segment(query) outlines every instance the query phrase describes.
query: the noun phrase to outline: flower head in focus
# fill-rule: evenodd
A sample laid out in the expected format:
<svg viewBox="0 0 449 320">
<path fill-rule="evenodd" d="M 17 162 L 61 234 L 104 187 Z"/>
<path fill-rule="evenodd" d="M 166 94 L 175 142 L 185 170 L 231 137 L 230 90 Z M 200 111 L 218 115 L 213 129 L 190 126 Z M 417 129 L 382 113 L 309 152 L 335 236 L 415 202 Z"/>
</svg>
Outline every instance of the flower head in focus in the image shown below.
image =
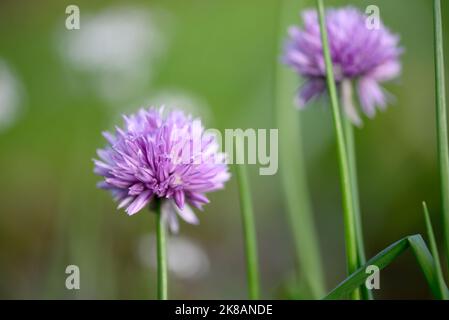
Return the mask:
<svg viewBox="0 0 449 320">
<path fill-rule="evenodd" d="M 390 80 L 398 76 L 401 70 L 401 65 L 399 59 L 403 49 L 399 47 L 399 37 L 391 33 L 381 22 L 377 28 L 370 28 L 367 24 L 365 15 L 353 6 L 339 9 L 327 9 L 326 14 L 326 22 L 328 34 L 328 38 L 335 78 L 345 112 L 354 124 L 361 125 L 361 120 L 358 113 L 352 102 L 352 84 L 356 85 L 356 91 L 361 108 L 365 115 L 371 118 L 375 115 L 377 107 L 382 110 L 386 108 L 388 100 L 388 95 L 381 86 L 382 82 Z M 290 66 L 306 80 L 299 91 L 296 102 L 301 109 L 311 100 L 326 92 L 325 65 L 322 47 L 319 22 L 316 10 L 305 10 L 302 15 L 304 23 L 303 29 L 292 25 L 289 30 L 289 38 L 286 44 L 283 58 L 283 62 Z"/>
<path fill-rule="evenodd" d="M 114 197 L 119 203 L 118 208 L 126 208 L 126 212 L 131 216 L 153 201 L 160 201 L 161 211 L 163 217 L 174 233 L 178 230 L 177 215 L 187 222 L 195 225 L 199 221 L 190 206 L 201 209 L 204 204 L 209 202 L 205 193 L 221 189 L 230 176 L 226 162 L 225 155 L 219 151 L 219 146 L 214 135 L 206 133 L 199 119 L 194 119 L 180 111 L 172 111 L 164 116 L 163 108 L 159 109 L 152 108 L 147 110 L 143 109 L 130 116 L 124 116 L 125 125 L 124 129 L 117 127 L 114 135 L 106 131 L 104 135 L 109 144 L 106 148 L 97 150 L 100 160 L 94 160 L 95 166 L 95 173 L 104 177 L 104 181 L 98 183 L 100 188 L 110 190 Z"/>
</svg>

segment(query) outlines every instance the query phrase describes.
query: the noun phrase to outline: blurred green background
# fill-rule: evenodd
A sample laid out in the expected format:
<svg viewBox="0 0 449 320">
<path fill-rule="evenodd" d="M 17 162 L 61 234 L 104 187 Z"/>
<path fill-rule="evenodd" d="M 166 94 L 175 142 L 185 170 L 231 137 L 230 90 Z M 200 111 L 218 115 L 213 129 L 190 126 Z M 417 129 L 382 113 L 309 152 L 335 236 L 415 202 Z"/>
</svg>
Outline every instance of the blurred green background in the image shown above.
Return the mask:
<svg viewBox="0 0 449 320">
<path fill-rule="evenodd" d="M 282 2 L 277 0 L 87 1 L 1 1 L 0 5 L 0 298 L 51 298 L 140 299 L 155 298 L 154 237 L 154 218 L 144 211 L 132 217 L 116 209 L 110 195 L 94 186 L 99 179 L 92 173 L 95 150 L 105 144 L 100 132 L 120 123 L 120 115 L 145 105 L 165 103 L 183 108 L 204 119 L 209 128 L 275 128 L 275 71 L 279 62 L 278 35 L 287 33 L 279 29 Z M 391 243 L 406 235 L 425 232 L 420 203 L 426 199 L 431 210 L 438 239 L 442 249 L 435 131 L 432 2 L 424 0 L 329 1 L 326 6 L 355 5 L 363 9 L 370 4 L 378 5 L 385 24 L 400 35 L 404 49 L 402 78 L 386 87 L 396 98 L 394 105 L 356 132 L 359 181 L 367 257 L 372 256 Z M 238 299 L 246 297 L 246 282 L 237 189 L 233 178 L 225 189 L 211 195 L 211 202 L 200 216 L 201 226 L 182 225 L 180 234 L 171 238 L 170 298 L 182 299 Z M 345 278 L 344 241 L 336 150 L 330 109 L 323 103 L 317 103 L 301 113 L 310 190 L 324 264 L 327 290 Z M 294 271 L 294 250 L 279 176 L 259 176 L 256 165 L 250 172 L 256 217 L 264 298 L 302 298 L 292 294 L 287 285 Z M 375 293 L 378 298 L 391 299 L 432 297 L 411 252 L 406 254 L 381 273 L 381 290 Z M 65 267 L 71 264 L 80 266 L 82 289 L 70 291 L 65 288 Z M 65 9 L 70 4 L 78 5 L 81 12 L 81 29 L 70 31 L 65 28 Z M 449 2 L 443 1 L 445 33 L 449 35 Z M 315 2 L 297 0 L 297 9 L 313 6 Z M 444 48 L 449 52 L 449 37 Z M 301 24 L 298 16 L 292 23 Z"/>
</svg>

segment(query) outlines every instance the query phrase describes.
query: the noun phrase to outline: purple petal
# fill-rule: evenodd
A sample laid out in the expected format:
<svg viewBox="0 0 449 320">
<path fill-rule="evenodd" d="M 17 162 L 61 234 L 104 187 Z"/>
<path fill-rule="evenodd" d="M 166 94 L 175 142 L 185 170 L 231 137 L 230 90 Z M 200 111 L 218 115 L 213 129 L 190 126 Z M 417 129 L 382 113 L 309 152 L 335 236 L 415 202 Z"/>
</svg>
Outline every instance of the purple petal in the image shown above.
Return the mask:
<svg viewBox="0 0 449 320">
<path fill-rule="evenodd" d="M 177 190 L 179 191 L 175 191 L 174 195 L 174 199 L 177 206 L 181 209 L 183 209 L 185 201 L 185 195 L 183 191 Z"/>
<path fill-rule="evenodd" d="M 300 89 L 299 94 L 296 100 L 296 104 L 300 109 L 304 108 L 309 101 L 319 96 L 324 92 L 326 87 L 323 79 L 311 79 L 306 82 Z"/>
<path fill-rule="evenodd" d="M 166 200 L 165 202 L 164 200 L 161 206 L 161 213 L 164 219 L 164 220 L 168 225 L 171 232 L 175 234 L 178 233 L 179 229 L 179 224 L 176 213 L 172 204 L 170 200 Z"/>
<path fill-rule="evenodd" d="M 195 192 L 193 192 L 188 194 L 189 201 L 195 201 L 203 203 L 209 203 L 209 199 L 203 194 Z"/>
<path fill-rule="evenodd" d="M 141 210 L 144 206 L 148 204 L 151 199 L 152 195 L 152 191 L 147 190 L 142 193 L 137 197 L 135 199 L 127 208 L 126 211 L 128 215 L 132 215 L 136 213 Z"/>
<path fill-rule="evenodd" d="M 105 181 L 109 184 L 114 186 L 118 188 L 128 188 L 131 184 L 131 182 L 130 181 L 126 181 L 121 179 L 113 178 L 106 178 Z"/>
<path fill-rule="evenodd" d="M 135 198 L 136 197 L 130 196 L 128 197 L 127 197 L 122 200 L 121 201 L 118 206 L 117 209 L 121 209 L 125 207 L 131 203 Z"/>
<path fill-rule="evenodd" d="M 354 105 L 353 100 L 352 84 L 350 80 L 346 80 L 341 83 L 341 97 L 343 108 L 345 112 L 347 117 L 351 120 L 352 123 L 358 126 L 361 126 L 362 122 Z"/>
<path fill-rule="evenodd" d="M 195 225 L 199 224 L 199 221 L 197 217 L 194 213 L 192 209 L 187 205 L 184 206 L 183 209 L 180 209 L 177 205 L 173 205 L 176 211 L 181 218 L 185 221 L 191 224 L 195 224 Z"/>
<path fill-rule="evenodd" d="M 385 108 L 387 100 L 386 96 L 378 82 L 370 78 L 363 78 L 358 81 L 358 94 L 361 105 L 363 110 L 368 117 L 373 117 L 375 114 L 376 106 L 382 109 Z"/>
<path fill-rule="evenodd" d="M 387 81 L 397 77 L 400 74 L 401 70 L 401 64 L 397 61 L 389 61 L 389 62 L 382 64 L 377 67 L 371 72 L 369 73 L 369 77 L 370 77 L 380 82 Z"/>
<path fill-rule="evenodd" d="M 144 188 L 144 185 L 140 182 L 133 185 L 129 188 L 129 195 L 134 195 L 134 196 L 138 195 L 143 192 Z"/>
<path fill-rule="evenodd" d="M 116 141 L 116 139 L 114 135 L 109 132 L 106 131 L 102 133 L 104 137 L 109 143 L 109 144 L 113 145 Z"/>
</svg>

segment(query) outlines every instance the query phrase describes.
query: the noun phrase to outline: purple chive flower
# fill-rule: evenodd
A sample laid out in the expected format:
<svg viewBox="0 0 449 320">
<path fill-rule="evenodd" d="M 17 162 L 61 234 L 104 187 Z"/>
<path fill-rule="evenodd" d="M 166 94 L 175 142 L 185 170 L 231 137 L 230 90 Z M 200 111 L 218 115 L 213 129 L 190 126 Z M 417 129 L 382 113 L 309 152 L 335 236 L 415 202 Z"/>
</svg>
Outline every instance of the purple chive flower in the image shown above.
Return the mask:
<svg viewBox="0 0 449 320">
<path fill-rule="evenodd" d="M 177 215 L 190 224 L 198 224 L 198 219 L 190 207 L 195 207 L 201 210 L 203 205 L 209 202 L 204 193 L 221 189 L 230 176 L 224 154 L 218 151 L 219 147 L 214 135 L 205 133 L 200 120 L 192 118 L 179 111 L 173 111 L 164 116 L 162 108 L 158 110 L 152 108 L 148 110 L 141 109 L 138 113 L 128 116 L 124 116 L 125 129 L 117 127 L 114 135 L 108 132 L 103 133 L 109 144 L 106 148 L 97 150 L 100 160 L 94 159 L 95 167 L 94 173 L 104 177 L 104 181 L 99 183 L 99 187 L 111 191 L 115 200 L 119 202 L 118 208 L 126 208 L 126 212 L 130 215 L 135 214 L 152 201 L 160 201 L 162 215 L 174 233 L 178 230 L 178 224 Z"/>
<path fill-rule="evenodd" d="M 371 28 L 365 15 L 353 6 L 339 9 L 327 9 L 326 14 L 326 20 L 331 57 L 333 62 L 335 79 L 339 88 L 340 97 L 346 114 L 354 124 L 361 125 L 361 120 L 352 102 L 352 83 L 354 83 L 361 108 L 366 116 L 372 118 L 375 114 L 376 108 L 385 109 L 388 101 L 388 95 L 381 86 L 382 82 L 390 80 L 398 76 L 401 70 L 399 58 L 402 52 L 402 48 L 398 47 L 399 37 L 393 34 L 380 22 L 377 28 Z M 325 72 L 325 64 L 322 49 L 319 22 L 316 10 L 305 10 L 302 15 L 304 23 L 303 29 L 292 25 L 289 30 L 289 38 L 286 44 L 283 61 L 301 75 L 305 81 L 299 91 L 296 102 L 299 108 L 303 108 L 310 100 L 318 97 L 326 91 Z"/>
</svg>

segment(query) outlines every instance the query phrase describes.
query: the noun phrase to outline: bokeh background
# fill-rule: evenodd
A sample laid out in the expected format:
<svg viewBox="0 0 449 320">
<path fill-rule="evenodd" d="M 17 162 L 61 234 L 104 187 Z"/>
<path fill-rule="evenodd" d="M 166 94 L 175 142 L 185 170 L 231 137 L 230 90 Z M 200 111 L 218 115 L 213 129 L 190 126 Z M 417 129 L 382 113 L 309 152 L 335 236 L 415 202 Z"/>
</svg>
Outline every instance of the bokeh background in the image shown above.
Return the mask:
<svg viewBox="0 0 449 320">
<path fill-rule="evenodd" d="M 147 105 L 163 103 L 185 109 L 203 119 L 209 128 L 276 128 L 276 70 L 279 66 L 279 44 L 287 31 L 279 30 L 283 1 L 274 0 L 68 1 L 23 1 L 1 0 L 0 5 L 0 298 L 43 298 L 146 299 L 155 297 L 154 238 L 154 218 L 144 211 L 132 217 L 116 209 L 109 195 L 95 186 L 99 179 L 92 173 L 95 150 L 105 144 L 100 132 L 120 123 L 120 115 Z M 425 199 L 430 206 L 438 239 L 442 249 L 435 131 L 432 2 L 424 0 L 342 1 L 327 0 L 326 6 L 356 5 L 363 9 L 370 4 L 378 5 L 385 24 L 399 34 L 404 48 L 402 78 L 386 86 L 396 98 L 394 105 L 356 131 L 359 181 L 367 256 L 372 256 L 391 243 L 406 235 L 425 232 L 420 203 Z M 200 216 L 201 226 L 182 225 L 180 234 L 170 238 L 170 297 L 192 299 L 238 299 L 246 297 L 245 266 L 236 182 L 232 179 L 224 190 L 211 195 L 211 202 Z M 325 271 L 327 290 L 345 278 L 344 240 L 336 150 L 330 109 L 325 103 L 319 102 L 300 113 L 309 186 Z M 264 299 L 307 298 L 292 292 L 290 280 L 295 269 L 294 248 L 279 175 L 258 176 L 258 166 L 250 167 Z M 412 254 L 407 252 L 381 273 L 381 288 L 375 296 L 383 299 L 432 298 Z M 65 267 L 71 264 L 79 265 L 81 272 L 81 289 L 70 291 L 65 288 Z M 65 28 L 65 7 L 77 4 L 81 11 L 81 29 L 70 31 Z M 314 5 L 315 1 L 287 0 L 296 6 L 291 23 L 301 24 L 296 11 Z M 443 1 L 443 15 L 449 18 L 449 2 Z M 445 33 L 449 34 L 448 19 L 443 18 Z"/>
</svg>

